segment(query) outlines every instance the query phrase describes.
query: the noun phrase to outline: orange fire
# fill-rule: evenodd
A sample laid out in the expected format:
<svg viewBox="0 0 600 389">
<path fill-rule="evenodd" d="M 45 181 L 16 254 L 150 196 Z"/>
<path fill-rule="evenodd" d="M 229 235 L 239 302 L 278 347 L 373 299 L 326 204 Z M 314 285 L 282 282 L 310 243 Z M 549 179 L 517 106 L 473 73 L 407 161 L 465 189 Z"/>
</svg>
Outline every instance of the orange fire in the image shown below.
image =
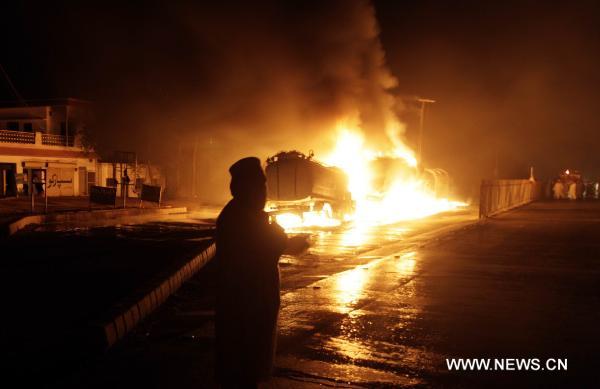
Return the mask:
<svg viewBox="0 0 600 389">
<path fill-rule="evenodd" d="M 345 221 L 352 221 L 361 225 L 373 225 L 388 224 L 404 220 L 417 219 L 457 208 L 466 204 L 444 198 L 438 198 L 432 190 L 426 187 L 426 182 L 417 173 L 417 161 L 412 151 L 400 142 L 395 142 L 395 148 L 386 152 L 367 148 L 361 132 L 340 127 L 336 144 L 333 150 L 324 160 L 326 164 L 340 168 L 348 175 L 348 189 L 355 203 L 355 210 L 353 214 L 345 215 L 344 220 L 335 219 L 330 209 L 317 210 L 304 213 L 302 216 L 289 213 L 276 215 L 276 221 L 287 230 L 303 227 L 328 227 L 340 225 Z M 399 174 L 395 177 L 393 171 L 389 172 L 392 176 L 385 177 L 386 186 L 382 188 L 375 183 L 374 163 L 379 158 L 385 158 L 389 160 L 401 160 L 414 174 Z"/>
</svg>

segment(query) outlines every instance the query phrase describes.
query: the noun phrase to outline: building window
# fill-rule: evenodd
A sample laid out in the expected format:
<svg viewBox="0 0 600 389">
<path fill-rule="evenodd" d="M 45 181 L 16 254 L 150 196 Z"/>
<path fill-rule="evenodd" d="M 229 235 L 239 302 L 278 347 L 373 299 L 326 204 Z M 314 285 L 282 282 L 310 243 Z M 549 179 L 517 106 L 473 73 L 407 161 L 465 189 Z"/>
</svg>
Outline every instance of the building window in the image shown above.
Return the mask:
<svg viewBox="0 0 600 389">
<path fill-rule="evenodd" d="M 33 126 L 31 122 L 28 122 L 23 124 L 23 131 L 29 132 L 33 132 Z"/>
<path fill-rule="evenodd" d="M 18 122 L 10 121 L 11 122 L 7 122 L 7 130 L 12 131 L 19 131 L 19 124 Z"/>
</svg>

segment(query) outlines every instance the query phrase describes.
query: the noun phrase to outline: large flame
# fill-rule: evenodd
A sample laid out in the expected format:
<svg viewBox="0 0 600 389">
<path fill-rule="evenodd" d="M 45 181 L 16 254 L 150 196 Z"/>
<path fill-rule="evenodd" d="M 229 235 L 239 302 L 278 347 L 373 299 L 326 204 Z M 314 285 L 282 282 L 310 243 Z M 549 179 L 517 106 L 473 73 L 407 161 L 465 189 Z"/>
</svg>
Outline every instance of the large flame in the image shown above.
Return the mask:
<svg viewBox="0 0 600 389">
<path fill-rule="evenodd" d="M 363 136 L 360 131 L 340 127 L 336 144 L 332 152 L 323 159 L 325 163 L 342 169 L 348 176 L 348 189 L 355 203 L 355 210 L 353 214 L 344 216 L 346 220 L 350 220 L 361 225 L 373 225 L 388 224 L 404 220 L 423 218 L 437 213 L 454 209 L 465 204 L 445 198 L 437 198 L 431 189 L 427 188 L 425 182 L 417 173 L 417 161 L 412 151 L 402 143 L 396 142 L 392 150 L 374 150 L 367 147 Z M 304 213 L 302 217 L 294 214 L 281 214 L 277 216 L 277 222 L 288 230 L 300 227 L 321 226 L 337 226 L 344 221 L 333 218 L 331 213 L 323 209 Z M 384 157 L 390 159 L 401 159 L 415 174 L 387 177 L 385 188 L 378 187 L 374 182 L 375 174 L 372 161 Z"/>
</svg>

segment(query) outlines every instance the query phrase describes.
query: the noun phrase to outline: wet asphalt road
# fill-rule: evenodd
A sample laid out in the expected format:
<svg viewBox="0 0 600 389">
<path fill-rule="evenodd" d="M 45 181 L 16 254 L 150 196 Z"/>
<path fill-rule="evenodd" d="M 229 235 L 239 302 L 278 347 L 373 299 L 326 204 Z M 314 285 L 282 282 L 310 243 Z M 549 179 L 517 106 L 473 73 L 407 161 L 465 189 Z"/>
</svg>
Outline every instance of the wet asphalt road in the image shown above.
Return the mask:
<svg viewBox="0 0 600 389">
<path fill-rule="evenodd" d="M 399 247 L 393 245 L 367 253 L 374 259 L 369 263 L 314 283 L 310 292 L 298 290 L 284 295 L 281 333 L 292 338 L 280 351 L 278 365 L 280 374 L 305 382 L 366 387 L 599 387 L 597 370 L 600 366 L 598 325 L 600 318 L 600 203 L 535 203 L 476 227 L 422 245 Z M 540 360 L 540 371 L 472 371 L 450 372 L 446 364 L 446 358 L 536 358 Z M 568 371 L 548 371 L 556 364 L 544 365 L 549 358 L 566 360 Z"/>
<path fill-rule="evenodd" d="M 439 215 L 421 221 L 357 230 L 350 227 L 326 231 L 313 231 L 314 245 L 309 255 L 299 258 L 284 257 L 281 262 L 282 282 L 282 303 L 275 377 L 263 387 L 282 388 L 349 387 L 597 387 L 600 343 L 596 324 L 600 321 L 600 203 L 559 202 L 534 204 L 500 216 L 482 225 L 474 225 L 475 213 L 471 210 Z M 190 388 L 215 387 L 213 376 L 213 269 L 209 265 L 123 342 L 93 364 L 60 382 L 56 387 L 167 387 Z M 446 358 L 539 358 L 544 370 L 546 358 L 567 359 L 568 371 L 448 371 Z"/>
<path fill-rule="evenodd" d="M 306 342 L 316 330 L 333 324 L 352 311 L 353 305 L 367 298 L 361 291 L 365 270 L 380 263 L 382 252 L 405 253 L 450 231 L 457 231 L 473 223 L 476 217 L 475 209 L 471 208 L 439 215 L 423 220 L 398 223 L 393 225 L 366 228 L 349 225 L 340 228 L 295 230 L 291 234 L 310 234 L 312 243 L 310 251 L 301 257 L 283 256 L 280 262 L 282 298 L 279 351 L 291 350 L 296 342 Z M 92 366 L 58 383 L 56 387 L 103 387 L 120 383 L 125 387 L 132 382 L 147 378 L 150 387 L 166 387 L 168 382 L 176 381 L 179 387 L 215 387 L 212 375 L 213 364 L 212 357 L 214 336 L 213 317 L 214 289 L 214 269 L 210 265 L 185 285 L 157 312 L 139 326 L 131 336 Z M 320 382 L 322 378 L 297 377 L 305 373 L 289 370 L 290 357 L 284 356 L 276 373 L 278 377 L 270 384 L 278 387 L 290 384 L 294 387 L 307 385 L 301 381 Z M 316 306 L 310 300 L 317 294 L 335 296 L 335 301 L 327 302 L 327 306 Z M 324 381 L 338 382 L 343 375 L 333 373 Z M 182 222 L 195 223 L 200 221 L 192 217 L 185 220 L 176 220 L 178 227 Z M 409 276 L 408 267 L 402 276 Z M 162 225 L 168 225 L 168 219 Z"/>
</svg>

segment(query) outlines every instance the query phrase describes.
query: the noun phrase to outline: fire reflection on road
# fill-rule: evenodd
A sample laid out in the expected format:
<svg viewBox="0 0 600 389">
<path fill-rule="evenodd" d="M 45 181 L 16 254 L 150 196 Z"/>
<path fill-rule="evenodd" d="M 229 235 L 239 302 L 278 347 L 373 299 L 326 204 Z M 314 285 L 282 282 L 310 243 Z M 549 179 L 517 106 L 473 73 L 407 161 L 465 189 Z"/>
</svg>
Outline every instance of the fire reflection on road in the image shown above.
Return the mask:
<svg viewBox="0 0 600 389">
<path fill-rule="evenodd" d="M 356 374 L 354 382 L 395 384 L 411 386 L 422 384 L 421 377 L 414 375 L 414 371 L 432 371 L 440 357 L 426 349 L 416 347 L 412 341 L 415 333 L 419 331 L 422 306 L 413 304 L 416 291 L 414 277 L 420 267 L 418 251 L 413 250 L 385 256 L 368 256 L 369 261 L 312 284 L 308 295 L 299 291 L 286 295 L 283 317 L 294 317 L 296 329 L 307 330 L 308 320 L 311 316 L 299 312 L 312 303 L 319 307 L 322 317 L 329 317 L 330 323 L 310 335 L 304 357 L 309 355 L 313 362 L 303 361 L 303 372 L 310 370 L 314 374 L 310 368 L 317 360 L 327 361 L 338 370 L 329 372 L 331 377 L 344 380 Z M 285 360 L 280 359 L 279 366 L 286 366 Z M 291 324 L 284 319 L 284 326 Z M 324 310 L 331 313 L 325 316 Z"/>
<path fill-rule="evenodd" d="M 349 247 L 355 247 L 360 246 L 364 244 L 368 238 L 368 231 L 373 228 L 365 225 L 358 224 L 353 224 L 350 228 L 343 233 L 341 237 L 341 246 Z"/>
<path fill-rule="evenodd" d="M 412 251 L 400 256 L 400 257 L 396 264 L 396 267 L 399 273 L 403 276 L 411 276 L 414 272 L 416 261 L 416 257 L 417 253 L 416 251 Z"/>
<path fill-rule="evenodd" d="M 437 374 L 442 356 L 432 352 L 428 345 L 438 334 L 426 332 L 423 321 L 429 302 L 419 291 L 422 280 L 418 277 L 425 261 L 419 248 L 422 242 L 420 232 L 429 231 L 476 218 L 476 209 L 472 212 L 454 211 L 431 218 L 386 225 L 370 225 L 353 222 L 331 229 L 303 229 L 302 233 L 312 234 L 313 242 L 309 254 L 301 258 L 291 258 L 282 269 L 282 308 L 280 312 L 279 333 L 282 343 L 291 342 L 278 357 L 277 366 L 285 371 L 285 375 L 294 375 L 310 381 L 320 382 L 324 379 L 367 386 L 418 386 L 423 384 L 424 375 Z"/>
<path fill-rule="evenodd" d="M 368 272 L 359 267 L 341 274 L 337 279 L 335 294 L 336 302 L 344 308 L 349 305 L 355 304 L 361 296 L 363 287 L 368 276 Z"/>
</svg>

